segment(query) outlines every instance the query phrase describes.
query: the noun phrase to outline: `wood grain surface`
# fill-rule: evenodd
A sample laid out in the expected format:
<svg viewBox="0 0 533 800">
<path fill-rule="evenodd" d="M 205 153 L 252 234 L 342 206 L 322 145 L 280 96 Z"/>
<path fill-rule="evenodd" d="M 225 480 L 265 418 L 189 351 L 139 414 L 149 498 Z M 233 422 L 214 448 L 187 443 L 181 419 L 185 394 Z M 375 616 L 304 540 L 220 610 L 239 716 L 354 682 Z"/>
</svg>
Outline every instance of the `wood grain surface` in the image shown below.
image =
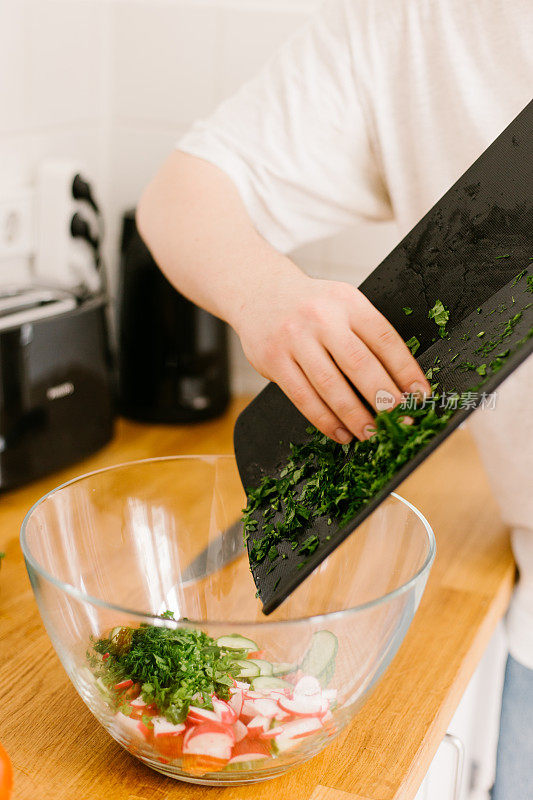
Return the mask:
<svg viewBox="0 0 533 800">
<path fill-rule="evenodd" d="M 468 431 L 459 430 L 402 485 L 399 492 L 422 510 L 436 531 L 438 553 L 422 603 L 404 642 L 391 667 L 351 726 L 321 754 L 284 776 L 261 784 L 221 789 L 181 784 L 151 771 L 119 747 L 92 716 L 70 684 L 52 648 L 37 611 L 19 547 L 19 525 L 30 506 L 49 489 L 71 477 L 96 468 L 149 456 L 231 452 L 233 422 L 246 401 L 238 398 L 223 419 L 192 426 L 151 426 L 118 420 L 114 441 L 94 456 L 62 472 L 0 497 L 0 550 L 7 552 L 0 573 L 0 739 L 12 757 L 15 775 L 14 800 L 194 800 L 207 797 L 216 800 L 411 800 L 420 784 L 466 686 L 497 623 L 507 607 L 515 573 L 506 530 L 501 521 Z"/>
</svg>

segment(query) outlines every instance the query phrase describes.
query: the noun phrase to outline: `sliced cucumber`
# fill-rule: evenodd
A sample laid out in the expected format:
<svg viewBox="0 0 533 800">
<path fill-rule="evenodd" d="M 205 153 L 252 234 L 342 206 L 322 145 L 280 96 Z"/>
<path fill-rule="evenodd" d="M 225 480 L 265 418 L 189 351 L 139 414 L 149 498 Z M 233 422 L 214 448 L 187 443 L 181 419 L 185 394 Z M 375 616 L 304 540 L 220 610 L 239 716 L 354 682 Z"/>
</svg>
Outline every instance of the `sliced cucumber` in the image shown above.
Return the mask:
<svg viewBox="0 0 533 800">
<path fill-rule="evenodd" d="M 288 674 L 295 671 L 298 665 L 294 663 L 287 663 L 282 662 L 278 663 L 272 663 L 272 674 L 275 676 L 280 676 Z"/>
<path fill-rule="evenodd" d="M 240 672 L 237 678 L 257 678 L 260 674 L 260 667 L 251 660 L 237 660 L 233 663 L 240 667 Z"/>
<path fill-rule="evenodd" d="M 256 665 L 259 667 L 261 677 L 262 676 L 271 676 L 273 673 L 273 665 L 269 662 L 265 660 L 261 659 L 247 659 L 247 661 Z"/>
<path fill-rule="evenodd" d="M 256 643 L 245 637 L 235 634 L 223 635 L 216 640 L 216 644 L 221 648 L 228 649 L 236 649 L 245 650 L 249 652 L 253 652 L 258 651 L 258 647 Z"/>
<path fill-rule="evenodd" d="M 252 689 L 258 691 L 272 691 L 270 690 L 282 691 L 288 688 L 293 688 L 288 682 L 273 676 L 266 675 L 262 676 L 256 677 L 252 680 Z"/>
<path fill-rule="evenodd" d="M 316 677 L 324 688 L 327 685 L 333 676 L 335 669 L 335 661 L 338 648 L 338 641 L 336 636 L 329 631 L 323 630 L 314 633 L 311 639 L 311 643 L 300 664 L 300 668 L 304 674 Z"/>
<path fill-rule="evenodd" d="M 122 626 L 117 626 L 119 627 L 114 627 L 110 632 L 108 638 L 110 641 L 114 641 L 115 639 L 122 630 Z"/>
</svg>

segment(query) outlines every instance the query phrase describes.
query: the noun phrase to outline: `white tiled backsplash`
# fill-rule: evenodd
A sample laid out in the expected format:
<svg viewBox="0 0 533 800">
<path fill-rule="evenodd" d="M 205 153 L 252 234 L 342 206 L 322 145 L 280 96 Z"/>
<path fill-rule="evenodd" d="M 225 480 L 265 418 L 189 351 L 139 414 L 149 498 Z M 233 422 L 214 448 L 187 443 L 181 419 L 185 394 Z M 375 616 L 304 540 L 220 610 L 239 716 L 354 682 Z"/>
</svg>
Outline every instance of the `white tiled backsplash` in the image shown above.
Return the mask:
<svg viewBox="0 0 533 800">
<path fill-rule="evenodd" d="M 45 156 L 69 156 L 84 163 L 97 186 L 107 219 L 107 254 L 112 288 L 115 284 L 119 227 L 122 212 L 135 204 L 141 190 L 183 130 L 199 115 L 204 115 L 260 68 L 277 46 L 305 20 L 320 0 L 0 0 L 0 197 L 13 185 L 32 184 L 38 162 Z M 339 236 L 301 248 L 293 257 L 311 274 L 358 283 L 394 245 L 398 237 L 394 224 L 362 223 Z M 255 391 L 262 381 L 248 366 L 236 340 L 232 345 L 234 386 L 237 391 Z M 27 265 L 19 264 L 21 279 Z"/>
</svg>

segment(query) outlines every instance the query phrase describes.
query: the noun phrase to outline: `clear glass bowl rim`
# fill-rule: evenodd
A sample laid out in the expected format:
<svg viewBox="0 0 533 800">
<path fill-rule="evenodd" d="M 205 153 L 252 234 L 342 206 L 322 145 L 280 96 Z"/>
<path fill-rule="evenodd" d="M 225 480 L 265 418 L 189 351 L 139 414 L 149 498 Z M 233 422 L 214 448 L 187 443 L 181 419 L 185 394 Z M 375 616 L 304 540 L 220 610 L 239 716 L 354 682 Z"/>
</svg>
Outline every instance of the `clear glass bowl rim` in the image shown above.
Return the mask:
<svg viewBox="0 0 533 800">
<path fill-rule="evenodd" d="M 234 460 L 234 456 L 230 454 L 188 454 L 138 459 L 109 466 L 87 472 L 58 485 L 39 498 L 27 512 L 21 524 L 20 541 L 24 558 L 34 571 L 47 581 L 76 600 L 109 610 L 113 610 L 141 618 L 146 622 L 166 627 L 201 626 L 219 627 L 225 630 L 231 625 L 232 631 L 257 626 L 263 628 L 298 625 L 319 624 L 325 621 L 355 615 L 360 612 L 372 609 L 388 602 L 406 592 L 428 573 L 436 555 L 436 542 L 434 532 L 424 515 L 410 502 L 395 492 L 391 492 L 389 496 L 407 506 L 423 524 L 428 540 L 428 552 L 423 564 L 411 578 L 392 591 L 359 605 L 322 614 L 265 622 L 256 620 L 231 622 L 213 621 L 206 619 L 194 620 L 189 618 L 173 620 L 105 601 L 82 592 L 74 586 L 55 578 L 38 564 L 30 553 L 26 538 L 27 525 L 34 511 L 52 495 L 67 487 L 99 474 L 140 465 L 171 461 L 194 460 L 210 462 L 223 459 Z"/>
</svg>

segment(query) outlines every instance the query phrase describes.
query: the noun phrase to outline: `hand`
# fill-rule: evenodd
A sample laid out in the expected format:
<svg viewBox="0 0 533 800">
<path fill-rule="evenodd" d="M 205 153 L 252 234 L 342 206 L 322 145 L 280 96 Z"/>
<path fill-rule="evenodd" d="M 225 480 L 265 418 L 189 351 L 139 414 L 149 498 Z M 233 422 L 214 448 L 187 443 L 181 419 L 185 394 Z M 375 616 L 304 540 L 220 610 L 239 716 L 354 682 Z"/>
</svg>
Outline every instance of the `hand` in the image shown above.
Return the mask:
<svg viewBox="0 0 533 800">
<path fill-rule="evenodd" d="M 399 335 L 386 319 L 362 293 L 347 283 L 313 279 L 299 272 L 290 273 L 265 286 L 240 307 L 238 316 L 233 322 L 249 361 L 263 376 L 278 384 L 293 403 L 318 429 L 337 442 L 347 443 L 354 435 L 360 439 L 369 438 L 375 430 L 373 418 L 354 391 L 349 380 L 374 409 L 381 410 L 378 393 L 388 392 L 392 396 L 390 408 L 401 401 L 403 392 L 422 394 L 430 392 L 430 387 L 418 364 Z"/>
</svg>

